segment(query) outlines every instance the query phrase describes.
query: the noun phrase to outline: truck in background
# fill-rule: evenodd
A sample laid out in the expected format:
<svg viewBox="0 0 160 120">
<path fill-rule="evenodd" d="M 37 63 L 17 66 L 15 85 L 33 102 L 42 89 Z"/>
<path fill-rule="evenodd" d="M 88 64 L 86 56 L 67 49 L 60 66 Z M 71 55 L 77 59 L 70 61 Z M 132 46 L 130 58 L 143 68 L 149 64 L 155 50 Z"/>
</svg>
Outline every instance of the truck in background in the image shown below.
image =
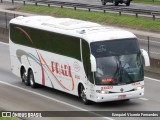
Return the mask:
<svg viewBox="0 0 160 120">
<path fill-rule="evenodd" d="M 119 2 L 121 5 L 123 3 L 127 5 L 125 6 L 130 6 L 130 2 L 133 0 L 101 0 L 102 4 L 102 5 L 106 5 L 107 2 L 110 2 L 114 3 L 115 6 L 118 6 Z"/>
</svg>

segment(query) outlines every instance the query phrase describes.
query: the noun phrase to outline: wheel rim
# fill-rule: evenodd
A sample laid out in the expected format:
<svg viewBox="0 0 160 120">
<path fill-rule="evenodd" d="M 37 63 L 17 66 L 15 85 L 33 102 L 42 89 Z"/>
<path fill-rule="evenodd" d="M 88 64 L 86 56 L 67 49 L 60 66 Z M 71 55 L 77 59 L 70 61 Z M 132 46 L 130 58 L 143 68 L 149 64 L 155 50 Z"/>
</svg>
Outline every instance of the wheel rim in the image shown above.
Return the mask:
<svg viewBox="0 0 160 120">
<path fill-rule="evenodd" d="M 22 81 L 25 82 L 25 74 L 23 73 L 22 77 Z"/>
<path fill-rule="evenodd" d="M 81 98 L 85 103 L 86 101 L 86 96 L 85 91 L 83 86 L 81 86 Z"/>
<path fill-rule="evenodd" d="M 34 83 L 33 82 L 33 76 L 34 75 L 30 74 L 30 81 L 31 87 Z"/>
<path fill-rule="evenodd" d="M 25 73 L 24 72 L 22 78 L 25 84 L 26 82 L 27 84 L 27 81 Z"/>
</svg>

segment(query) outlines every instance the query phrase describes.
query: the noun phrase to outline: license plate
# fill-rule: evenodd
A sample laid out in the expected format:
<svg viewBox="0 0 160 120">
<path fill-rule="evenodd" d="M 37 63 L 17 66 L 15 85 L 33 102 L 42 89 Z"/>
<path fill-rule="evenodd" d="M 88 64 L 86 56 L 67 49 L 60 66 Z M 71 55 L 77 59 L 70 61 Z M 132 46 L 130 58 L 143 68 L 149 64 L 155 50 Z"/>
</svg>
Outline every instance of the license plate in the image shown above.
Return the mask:
<svg viewBox="0 0 160 120">
<path fill-rule="evenodd" d="M 126 97 L 126 95 L 119 95 L 118 98 L 121 99 L 125 99 Z"/>
</svg>

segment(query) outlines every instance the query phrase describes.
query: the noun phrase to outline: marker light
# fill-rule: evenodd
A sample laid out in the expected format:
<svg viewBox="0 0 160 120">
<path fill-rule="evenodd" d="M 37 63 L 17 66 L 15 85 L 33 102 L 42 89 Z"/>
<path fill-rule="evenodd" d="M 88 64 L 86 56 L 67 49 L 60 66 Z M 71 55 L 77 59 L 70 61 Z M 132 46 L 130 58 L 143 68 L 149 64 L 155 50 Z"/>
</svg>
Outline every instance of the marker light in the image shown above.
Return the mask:
<svg viewBox="0 0 160 120">
<path fill-rule="evenodd" d="M 114 82 L 114 79 L 112 78 L 104 78 L 103 80 L 102 78 L 102 83 L 113 82 Z"/>
</svg>

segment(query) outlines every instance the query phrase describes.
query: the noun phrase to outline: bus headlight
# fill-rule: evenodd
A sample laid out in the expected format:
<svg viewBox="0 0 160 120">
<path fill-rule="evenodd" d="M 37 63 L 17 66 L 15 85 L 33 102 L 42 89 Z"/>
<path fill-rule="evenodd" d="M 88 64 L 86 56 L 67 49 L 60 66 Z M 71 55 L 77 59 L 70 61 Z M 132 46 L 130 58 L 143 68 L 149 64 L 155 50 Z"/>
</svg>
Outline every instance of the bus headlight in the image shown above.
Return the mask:
<svg viewBox="0 0 160 120">
<path fill-rule="evenodd" d="M 105 94 L 105 91 L 101 91 L 102 94 Z"/>
<path fill-rule="evenodd" d="M 104 94 L 108 94 L 109 92 L 108 91 L 100 90 L 96 90 L 97 93 Z"/>
<path fill-rule="evenodd" d="M 134 89 L 136 90 L 140 90 L 144 88 L 144 86 L 139 86 Z"/>
</svg>

